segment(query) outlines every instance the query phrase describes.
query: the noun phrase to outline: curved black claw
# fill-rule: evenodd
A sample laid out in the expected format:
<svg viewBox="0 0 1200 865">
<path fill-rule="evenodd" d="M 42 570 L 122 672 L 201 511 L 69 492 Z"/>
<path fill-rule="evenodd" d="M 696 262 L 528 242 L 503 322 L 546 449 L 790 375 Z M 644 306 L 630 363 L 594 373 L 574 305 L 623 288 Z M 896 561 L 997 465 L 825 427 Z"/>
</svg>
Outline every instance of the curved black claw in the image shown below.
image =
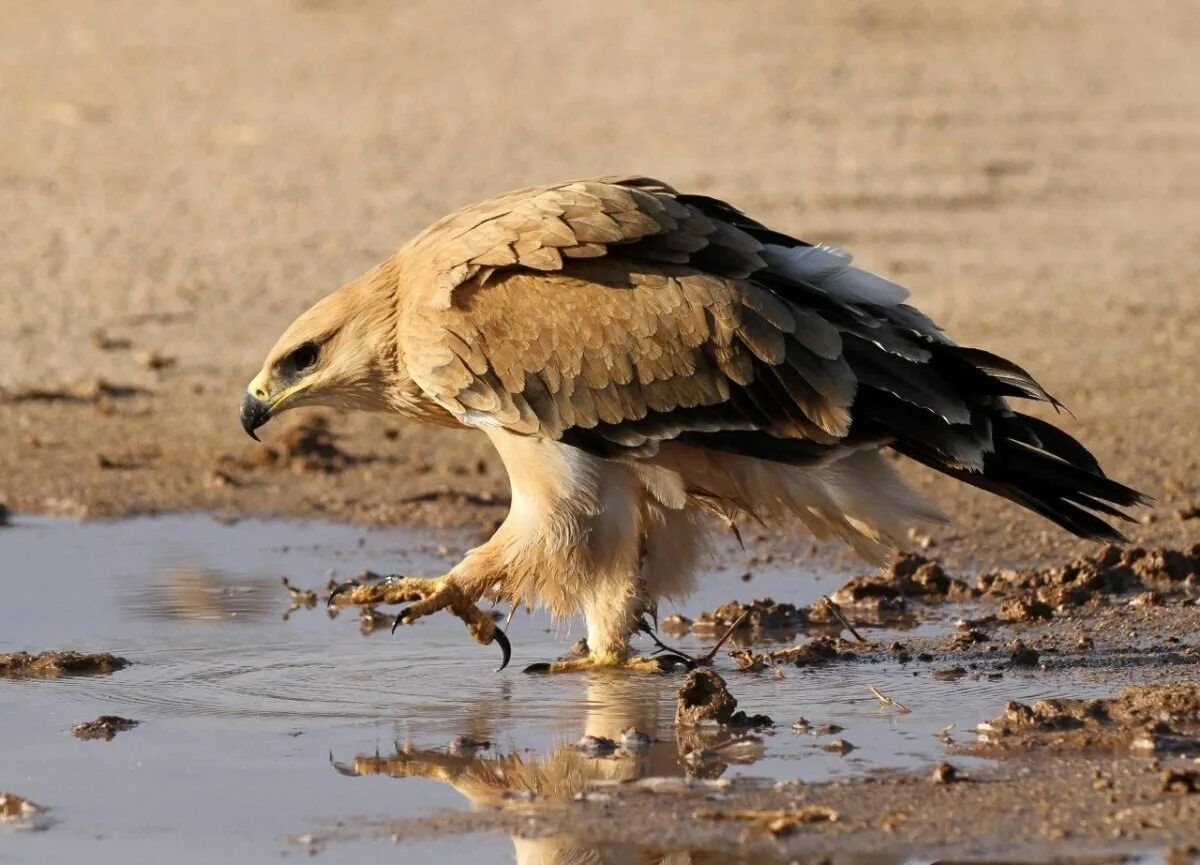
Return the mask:
<svg viewBox="0 0 1200 865">
<path fill-rule="evenodd" d="M 394 634 L 400 624 L 404 623 L 405 618 L 409 612 L 409 608 L 406 607 L 401 610 L 395 615 L 391 628 L 391 633 Z"/>
<path fill-rule="evenodd" d="M 339 594 L 350 590 L 359 586 L 361 584 L 356 580 L 350 580 L 335 586 L 330 592 L 327 602 L 327 608 L 332 608 L 334 605 L 334 600 Z"/>
<path fill-rule="evenodd" d="M 538 674 L 549 673 L 551 670 L 551 664 L 547 662 L 540 662 L 531 664 L 524 668 L 523 672 L 529 674 Z"/>
<path fill-rule="evenodd" d="M 493 634 L 493 638 L 500 646 L 502 653 L 502 664 L 493 672 L 499 672 L 506 668 L 510 661 L 511 657 L 511 644 L 505 633 L 497 627 Z"/>
</svg>

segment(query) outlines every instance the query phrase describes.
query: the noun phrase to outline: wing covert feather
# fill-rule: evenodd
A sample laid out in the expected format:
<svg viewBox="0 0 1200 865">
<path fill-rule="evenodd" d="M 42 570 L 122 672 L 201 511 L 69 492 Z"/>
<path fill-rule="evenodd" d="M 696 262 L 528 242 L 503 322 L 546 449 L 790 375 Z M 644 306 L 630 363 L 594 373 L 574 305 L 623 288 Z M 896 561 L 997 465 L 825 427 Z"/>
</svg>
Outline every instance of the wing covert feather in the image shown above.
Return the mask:
<svg viewBox="0 0 1200 865">
<path fill-rule="evenodd" d="M 805 435 L 831 444 L 846 432 L 845 407 L 853 397 L 853 379 L 845 379 L 843 358 L 824 359 L 800 346 L 790 332 L 795 320 L 786 301 L 764 304 L 762 290 L 747 281 L 679 271 L 653 272 L 645 269 L 628 269 L 625 284 L 615 286 L 588 279 L 586 273 L 508 273 L 445 309 L 415 307 L 404 320 L 405 359 L 414 382 L 465 423 L 560 438 L 571 428 L 611 428 L 614 443 L 656 441 L 686 432 L 756 427 L 784 437 Z M 804 369 L 789 368 L 791 390 L 769 371 L 798 351 L 807 359 Z M 678 410 L 719 409 L 704 415 L 672 417 Z M 802 399 L 788 399 L 788 393 L 803 388 Z M 770 305 L 770 321 L 759 313 Z"/>
<path fill-rule="evenodd" d="M 904 304 L 905 289 L 854 266 L 848 252 L 809 244 L 768 228 L 718 199 L 678 193 L 665 183 L 642 177 L 611 177 L 519 190 L 466 208 L 431 226 L 396 255 L 404 291 L 399 326 L 402 354 L 413 380 L 434 400 L 469 425 L 498 427 L 620 453 L 670 439 L 772 459 L 818 458 L 830 448 L 894 442 L 965 470 L 976 471 L 994 444 L 991 416 L 1007 411 L 1006 395 L 1052 400 L 1021 368 L 987 353 L 957 348 L 927 316 Z"/>
</svg>

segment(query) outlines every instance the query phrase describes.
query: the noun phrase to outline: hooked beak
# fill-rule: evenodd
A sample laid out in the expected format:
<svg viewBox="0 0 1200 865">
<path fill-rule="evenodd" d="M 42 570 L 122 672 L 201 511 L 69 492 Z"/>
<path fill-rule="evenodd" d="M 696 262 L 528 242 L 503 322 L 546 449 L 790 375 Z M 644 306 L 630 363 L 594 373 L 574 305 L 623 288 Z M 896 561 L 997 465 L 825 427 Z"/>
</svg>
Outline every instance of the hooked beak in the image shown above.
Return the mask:
<svg viewBox="0 0 1200 865">
<path fill-rule="evenodd" d="M 270 373 L 262 371 L 252 380 L 242 398 L 240 409 L 240 417 L 243 428 L 250 437 L 259 441 L 255 431 L 277 414 L 296 404 L 298 396 L 310 388 L 312 381 L 309 377 L 300 377 L 281 382 L 272 378 Z"/>
<path fill-rule="evenodd" d="M 278 405 L 278 399 L 271 398 L 272 384 L 268 373 L 260 372 L 249 384 L 242 398 L 240 409 L 240 418 L 243 429 L 254 441 L 260 441 L 255 431 L 271 419 L 274 407 Z"/>
<path fill-rule="evenodd" d="M 255 431 L 271 418 L 271 405 L 248 390 L 243 396 L 241 403 L 240 416 L 242 427 L 253 440 L 260 441 Z"/>
</svg>

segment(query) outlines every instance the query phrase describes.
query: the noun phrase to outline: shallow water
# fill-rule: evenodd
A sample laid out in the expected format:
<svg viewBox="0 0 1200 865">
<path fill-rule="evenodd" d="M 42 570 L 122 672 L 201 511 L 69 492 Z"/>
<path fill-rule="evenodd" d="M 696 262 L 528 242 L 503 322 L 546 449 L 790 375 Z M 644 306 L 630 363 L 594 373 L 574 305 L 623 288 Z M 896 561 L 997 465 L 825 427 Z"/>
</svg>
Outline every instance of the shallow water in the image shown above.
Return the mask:
<svg viewBox="0 0 1200 865">
<path fill-rule="evenodd" d="M 48 807 L 46 831 L 0 830 L 0 861 L 168 861 L 182 863 L 319 853 L 324 861 L 382 861 L 398 855 L 384 827 L 390 821 L 486 804 L 502 794 L 572 795 L 565 778 L 619 779 L 684 774 L 673 730 L 674 694 L 682 678 L 600 674 L 531 677 L 520 672 L 526 664 L 560 655 L 579 634 L 557 629 L 542 615 L 517 614 L 509 630 L 514 647 L 513 665 L 497 674 L 498 650 L 472 643 L 457 620 L 440 614 L 391 635 L 384 628 L 364 637 L 353 609 L 333 619 L 320 607 L 283 616 L 289 605 L 280 576 L 308 589 L 369 569 L 417 574 L 441 574 L 462 554 L 461 537 L 399 530 L 373 531 L 311 523 L 246 521 L 225 525 L 200 515 L 85 524 L 30 518 L 0 532 L 4 600 L 0 615 L 0 651 L 59 649 L 111 651 L 134 663 L 112 676 L 32 681 L 0 680 L 0 787 Z M 944 757 L 938 731 L 953 723 L 961 732 L 998 713 L 1007 700 L 1057 695 L 1085 696 L 1108 689 L 1067 672 L 942 683 L 895 662 L 787 670 L 783 679 L 737 672 L 723 657 L 717 666 L 747 712 L 770 714 L 778 725 L 756 760 L 705 766 L 706 777 L 819 781 L 851 774 L 923 767 Z M 742 568 L 716 566 L 682 612 L 691 614 L 729 599 L 764 596 L 805 604 L 836 588 L 847 575 L 758 570 L 749 586 L 737 579 Z M 487 834 L 404 844 L 406 861 L 513 861 L 525 843 Z M 659 739 L 646 753 L 587 759 L 570 747 L 584 733 L 613 737 L 633 725 Z M 102 714 L 120 714 L 143 722 L 110 742 L 76 741 L 69 727 Z M 856 749 L 844 757 L 822 750 L 823 739 L 790 730 L 800 716 L 816 725 L 836 723 Z M 461 734 L 493 743 L 473 759 L 445 754 L 448 741 Z M 925 633 L 947 628 L 959 610 L 948 604 L 918 628 Z M 882 709 L 868 682 L 912 708 L 910 715 Z M 691 636 L 678 640 L 680 649 L 701 651 L 712 641 Z M 904 634 L 874 628 L 868 636 L 885 641 Z"/>
</svg>

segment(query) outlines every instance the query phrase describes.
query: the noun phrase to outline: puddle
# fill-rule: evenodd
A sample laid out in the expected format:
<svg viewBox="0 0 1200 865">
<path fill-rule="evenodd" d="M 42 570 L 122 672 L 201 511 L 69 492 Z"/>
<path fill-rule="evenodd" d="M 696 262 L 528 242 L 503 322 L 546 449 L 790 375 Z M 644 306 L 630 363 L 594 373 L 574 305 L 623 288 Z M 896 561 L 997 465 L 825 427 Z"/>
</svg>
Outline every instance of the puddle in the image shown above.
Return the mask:
<svg viewBox="0 0 1200 865">
<path fill-rule="evenodd" d="M 483 804 L 505 795 L 574 796 L 588 780 L 685 775 L 672 724 L 675 692 L 683 678 L 615 675 L 525 676 L 521 667 L 560 655 L 579 634 L 555 628 L 545 616 L 517 614 L 512 624 L 513 664 L 497 675 L 495 647 L 477 647 L 450 616 L 434 616 L 391 636 L 385 628 L 364 636 L 352 609 L 332 620 L 320 606 L 282 617 L 289 604 L 280 576 L 308 589 L 367 570 L 441 574 L 460 556 L 465 542 L 458 536 L 397 530 L 366 530 L 313 523 L 244 521 L 225 526 L 200 515 L 86 524 L 29 518 L 0 533 L 4 602 L 0 618 L 0 651 L 71 649 L 115 652 L 134 664 L 108 677 L 34 681 L 0 680 L 0 786 L 49 807 L 48 831 L 0 831 L 5 861 L 66 861 L 86 849 L 89 861 L 166 859 L 178 863 L 317 853 L 326 861 L 383 861 L 397 855 L 386 834 L 348 834 L 330 827 L 365 826 Z M 1005 676 L 1003 681 L 934 681 L 925 665 L 855 663 L 785 670 L 785 678 L 739 673 L 723 652 L 717 666 L 746 711 L 771 715 L 778 724 L 757 760 L 703 767 L 701 776 L 814 782 L 869 772 L 923 768 L 945 757 L 938 731 L 953 723 L 961 731 L 997 714 L 1007 700 L 1108 694 L 1112 686 L 1069 671 Z M 741 567 L 718 565 L 680 612 L 691 615 L 732 598 L 762 597 L 808 604 L 839 585 L 848 574 L 803 575 L 759 569 L 750 585 L 740 581 Z M 578 861 L 530 858 L 523 840 L 481 835 L 421 842 L 422 857 L 448 861 Z M 644 752 L 589 759 L 571 747 L 584 734 L 612 738 L 633 725 L 659 740 Z M 70 737 L 71 726 L 102 714 L 124 715 L 142 723 L 111 742 L 81 742 Z M 801 716 L 815 725 L 837 724 L 855 749 L 842 757 L 822 749 L 823 739 L 790 730 Z M 944 630 L 962 609 L 947 603 L 914 631 L 863 630 L 880 642 Z M 493 743 L 473 758 L 447 754 L 446 743 L 460 735 Z M 881 709 L 869 683 L 911 708 L 909 715 Z M 702 654 L 713 638 L 690 635 L 678 639 L 679 648 Z M 955 757 L 962 770 L 983 762 Z"/>
</svg>

